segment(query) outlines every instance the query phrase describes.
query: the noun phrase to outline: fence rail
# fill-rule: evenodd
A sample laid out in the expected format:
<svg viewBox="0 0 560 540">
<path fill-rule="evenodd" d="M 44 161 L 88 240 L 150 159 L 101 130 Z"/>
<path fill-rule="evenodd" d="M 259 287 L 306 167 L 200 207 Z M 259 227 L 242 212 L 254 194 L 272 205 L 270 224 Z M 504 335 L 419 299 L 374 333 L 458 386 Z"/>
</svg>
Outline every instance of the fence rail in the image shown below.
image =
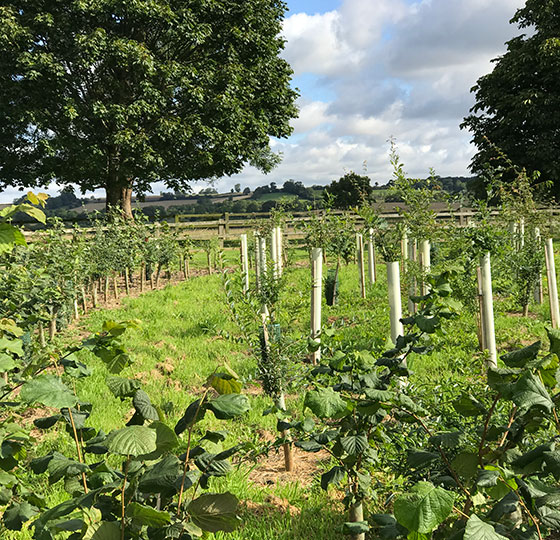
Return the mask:
<svg viewBox="0 0 560 540">
<path fill-rule="evenodd" d="M 259 222 L 270 218 L 271 214 L 267 212 L 243 213 L 229 213 L 202 214 L 179 214 L 174 216 L 174 222 L 169 223 L 171 227 L 176 229 L 180 236 L 187 236 L 194 240 L 207 240 L 218 238 L 221 244 L 228 241 L 237 240 L 240 234 L 251 232 L 257 226 Z M 469 208 L 462 208 L 446 209 L 434 209 L 436 221 L 451 222 L 464 226 L 468 226 L 477 214 L 476 210 Z M 297 240 L 304 238 L 304 232 L 300 229 L 303 223 L 312 219 L 316 215 L 324 214 L 324 210 L 304 212 L 293 212 L 284 229 L 284 235 L 289 239 Z M 380 209 L 379 215 L 391 223 L 397 223 L 403 219 L 401 214 L 393 209 L 389 211 Z M 540 211 L 549 215 L 551 221 L 560 215 L 560 206 L 543 208 Z M 28 241 L 32 241 L 39 231 L 25 231 L 24 233 Z M 363 224 L 364 220 L 356 214 L 352 214 L 356 226 Z M 499 215 L 499 210 L 493 210 L 490 215 L 495 216 Z M 67 234 L 72 235 L 72 229 L 67 229 Z M 81 228 L 86 231 L 92 231 L 92 228 Z M 340 210 L 334 214 L 344 214 Z"/>
</svg>

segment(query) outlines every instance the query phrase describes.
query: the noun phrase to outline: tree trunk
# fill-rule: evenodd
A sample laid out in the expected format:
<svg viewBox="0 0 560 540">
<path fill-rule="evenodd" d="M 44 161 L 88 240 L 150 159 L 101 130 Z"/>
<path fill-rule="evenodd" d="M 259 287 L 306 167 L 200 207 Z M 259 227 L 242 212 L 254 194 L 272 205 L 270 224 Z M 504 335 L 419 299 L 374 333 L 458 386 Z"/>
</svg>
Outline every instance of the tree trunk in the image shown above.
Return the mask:
<svg viewBox="0 0 560 540">
<path fill-rule="evenodd" d="M 131 202 L 132 196 L 132 182 L 130 182 L 125 186 L 120 185 L 116 182 L 106 185 L 106 212 L 109 213 L 110 209 L 118 209 L 125 218 L 133 219 Z"/>
</svg>

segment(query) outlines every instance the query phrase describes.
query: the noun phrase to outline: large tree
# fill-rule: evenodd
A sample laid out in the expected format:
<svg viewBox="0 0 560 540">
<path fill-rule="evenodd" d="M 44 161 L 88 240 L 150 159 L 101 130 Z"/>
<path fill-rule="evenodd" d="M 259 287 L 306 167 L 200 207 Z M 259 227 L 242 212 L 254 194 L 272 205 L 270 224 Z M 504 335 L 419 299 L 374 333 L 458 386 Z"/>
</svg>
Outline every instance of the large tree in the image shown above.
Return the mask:
<svg viewBox="0 0 560 540">
<path fill-rule="evenodd" d="M 332 182 L 324 189 L 323 194 L 324 198 L 335 208 L 342 209 L 347 209 L 359 206 L 370 199 L 373 190 L 369 177 L 364 175 L 359 175 L 353 172 L 349 172 L 339 179 Z"/>
<path fill-rule="evenodd" d="M 294 104 L 297 94 L 290 88 L 291 68 L 279 55 L 285 42 L 279 35 L 286 5 L 281 0 L 19 0 L 0 4 L 0 186 L 35 187 L 55 181 L 60 185 L 78 184 L 83 191 L 105 187 L 108 204 L 120 206 L 129 216 L 131 193 L 143 194 L 150 191 L 150 183 L 163 180 L 170 189 L 185 190 L 190 181 L 235 174 L 248 162 L 267 172 L 279 161 L 269 147 L 269 137 L 286 137 L 292 132 L 288 121 L 298 113 Z"/>
<path fill-rule="evenodd" d="M 501 151 L 517 168 L 525 168 L 529 173 L 540 171 L 542 180 L 552 181 L 554 185 L 553 192 L 560 196 L 560 0 L 527 0 L 525 7 L 518 10 L 510 22 L 516 24 L 527 32 L 507 42 L 507 52 L 494 60 L 495 65 L 492 72 L 480 78 L 472 89 L 476 98 L 476 103 L 462 125 L 473 132 L 473 140 L 478 150 L 471 163 L 472 172 L 482 173 L 486 166 L 495 160 L 499 162 Z"/>
</svg>

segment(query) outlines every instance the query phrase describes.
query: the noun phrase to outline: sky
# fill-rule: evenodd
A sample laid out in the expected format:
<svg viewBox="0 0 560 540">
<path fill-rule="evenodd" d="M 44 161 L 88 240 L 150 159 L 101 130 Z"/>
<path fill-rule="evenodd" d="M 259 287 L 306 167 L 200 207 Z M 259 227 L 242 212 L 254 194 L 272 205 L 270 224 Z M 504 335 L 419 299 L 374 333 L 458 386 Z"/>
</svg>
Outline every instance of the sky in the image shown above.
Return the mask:
<svg viewBox="0 0 560 540">
<path fill-rule="evenodd" d="M 288 139 L 271 139 L 272 150 L 282 153 L 282 163 L 268 175 L 248 166 L 238 175 L 218 179 L 213 186 L 220 191 L 228 191 L 236 184 L 252 188 L 273 182 L 280 186 L 288 179 L 302 181 L 305 185 L 328 184 L 351 171 L 369 176 L 372 182 L 385 183 L 391 178 L 388 139 L 394 138 L 405 171 L 412 177 L 426 177 L 432 167 L 441 176 L 469 176 L 468 166 L 475 149 L 470 143 L 470 133 L 458 127 L 475 101 L 470 89 L 479 77 L 493 70 L 491 60 L 506 52 L 505 42 L 521 32 L 508 22 L 517 9 L 524 5 L 524 0 L 290 0 L 282 31 L 286 42 L 283 55 L 294 71 L 293 86 L 299 89 L 299 117 L 292 122 L 295 131 Z M 15 189 L 0 193 L 0 202 L 10 202 L 18 193 Z M 153 184 L 154 194 L 167 190 L 163 184 Z M 200 182 L 192 185 L 195 191 L 208 186 Z M 57 189 L 53 184 L 48 191 L 54 195 Z"/>
</svg>

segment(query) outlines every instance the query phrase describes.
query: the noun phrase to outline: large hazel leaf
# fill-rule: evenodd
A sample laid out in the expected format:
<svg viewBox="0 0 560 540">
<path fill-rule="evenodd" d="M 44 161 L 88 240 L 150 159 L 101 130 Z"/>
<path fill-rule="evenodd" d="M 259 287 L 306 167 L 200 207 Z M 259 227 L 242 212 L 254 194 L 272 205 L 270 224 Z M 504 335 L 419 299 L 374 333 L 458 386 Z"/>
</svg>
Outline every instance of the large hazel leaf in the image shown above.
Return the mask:
<svg viewBox="0 0 560 540">
<path fill-rule="evenodd" d="M 420 482 L 411 489 L 411 492 L 397 498 L 394 504 L 394 513 L 398 522 L 412 532 L 429 533 L 436 529 L 452 512 L 455 494 L 435 486 L 428 482 Z"/>
<path fill-rule="evenodd" d="M 560 330 L 556 329 L 548 328 L 546 329 L 550 344 L 550 352 L 560 357 Z"/>
<path fill-rule="evenodd" d="M 515 384 L 512 400 L 519 407 L 520 411 L 524 411 L 528 410 L 532 407 L 537 406 L 542 407 L 550 413 L 554 405 L 547 390 L 540 380 L 532 372 L 525 372 Z"/>
<path fill-rule="evenodd" d="M 134 379 L 122 378 L 123 377 L 109 376 L 106 382 L 109 389 L 115 397 L 123 398 L 121 397 L 132 397 L 135 393 L 140 387 L 140 381 Z"/>
<path fill-rule="evenodd" d="M 248 397 L 244 395 L 235 393 L 233 394 L 223 394 L 207 403 L 207 408 L 211 410 L 218 419 L 226 420 L 234 418 L 243 414 L 250 410 L 250 405 Z"/>
<path fill-rule="evenodd" d="M 307 392 L 304 401 L 304 407 L 308 407 L 314 414 L 320 418 L 335 418 L 343 416 L 347 411 L 347 403 L 342 399 L 340 395 L 331 388 L 329 387 Z"/>
<path fill-rule="evenodd" d="M 143 426 L 134 425 L 119 429 L 109 434 L 106 442 L 108 450 L 113 453 L 123 455 L 138 456 L 154 452 L 157 448 L 157 439 L 156 430 Z"/>
<path fill-rule="evenodd" d="M 497 533 L 493 526 L 481 520 L 474 514 L 468 519 L 463 540 L 507 540 L 507 538 Z"/>
<path fill-rule="evenodd" d="M 505 354 L 500 356 L 505 365 L 511 368 L 520 368 L 525 366 L 529 362 L 536 358 L 541 348 L 541 341 L 538 341 L 526 347 Z"/>
<path fill-rule="evenodd" d="M 44 374 L 28 381 L 22 386 L 20 396 L 23 401 L 30 403 L 40 403 L 45 406 L 56 408 L 72 407 L 77 403 L 78 399 L 64 383 L 56 375 L 48 374 Z"/>
<path fill-rule="evenodd" d="M 231 532 L 238 526 L 239 522 L 237 511 L 238 499 L 232 494 L 227 492 L 218 494 L 205 494 L 195 499 L 188 505 L 187 509 L 194 523 L 203 530 L 214 533 L 218 531 Z"/>
<path fill-rule="evenodd" d="M 20 230 L 13 226 L 7 223 L 0 223 L 0 254 L 8 252 L 12 250 L 15 245 L 27 245 L 25 238 L 23 234 Z"/>
<path fill-rule="evenodd" d="M 163 511 L 159 511 L 151 507 L 134 502 L 131 502 L 126 509 L 126 515 L 132 519 L 134 523 L 151 527 L 159 527 L 163 526 L 171 521 L 170 513 Z"/>
<path fill-rule="evenodd" d="M 227 373 L 215 373 L 210 375 L 207 382 L 221 395 L 224 394 L 229 394 L 240 393 L 242 388 L 242 384 L 232 375 Z"/>
<path fill-rule="evenodd" d="M 138 413 L 146 420 L 159 420 L 159 416 L 156 408 L 152 405 L 149 397 L 145 391 L 138 389 L 135 393 L 133 399 L 133 405 Z"/>
</svg>

